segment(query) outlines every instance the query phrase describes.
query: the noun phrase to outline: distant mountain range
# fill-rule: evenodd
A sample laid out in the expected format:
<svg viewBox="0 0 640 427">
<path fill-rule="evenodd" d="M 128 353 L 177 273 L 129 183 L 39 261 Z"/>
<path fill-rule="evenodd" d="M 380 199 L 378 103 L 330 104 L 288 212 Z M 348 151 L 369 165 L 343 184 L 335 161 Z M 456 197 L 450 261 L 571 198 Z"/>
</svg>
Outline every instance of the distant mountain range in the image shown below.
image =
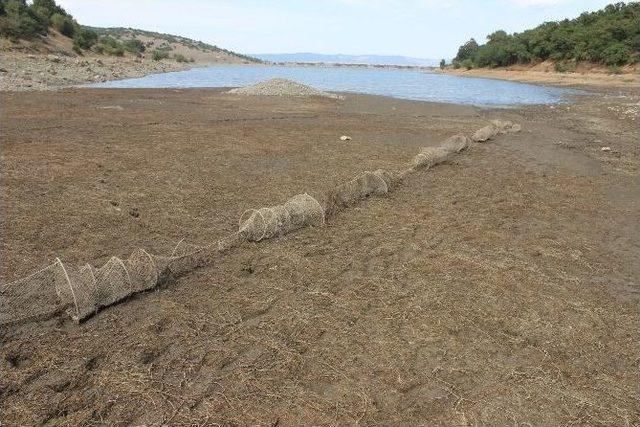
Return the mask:
<svg viewBox="0 0 640 427">
<path fill-rule="evenodd" d="M 355 55 L 337 54 L 333 55 L 327 54 L 305 53 L 295 53 L 273 54 L 265 53 L 267 54 L 250 54 L 249 56 L 261 59 L 265 61 L 274 62 L 309 63 L 329 63 L 352 64 L 387 65 L 414 66 L 438 66 L 439 60 L 433 59 L 417 58 L 402 56 L 370 55 Z"/>
</svg>

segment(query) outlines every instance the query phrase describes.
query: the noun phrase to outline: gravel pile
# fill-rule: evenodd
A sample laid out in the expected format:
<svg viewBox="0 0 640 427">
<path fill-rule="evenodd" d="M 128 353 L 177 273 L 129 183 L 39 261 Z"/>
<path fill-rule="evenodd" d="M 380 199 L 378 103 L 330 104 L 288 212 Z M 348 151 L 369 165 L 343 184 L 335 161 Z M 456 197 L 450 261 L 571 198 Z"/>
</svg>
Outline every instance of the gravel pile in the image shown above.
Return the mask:
<svg viewBox="0 0 640 427">
<path fill-rule="evenodd" d="M 246 95 L 265 96 L 303 97 L 317 96 L 338 99 L 343 99 L 343 97 L 316 89 L 312 87 L 288 80 L 279 78 L 275 78 L 263 82 L 248 86 L 230 90 L 229 93 Z"/>
</svg>

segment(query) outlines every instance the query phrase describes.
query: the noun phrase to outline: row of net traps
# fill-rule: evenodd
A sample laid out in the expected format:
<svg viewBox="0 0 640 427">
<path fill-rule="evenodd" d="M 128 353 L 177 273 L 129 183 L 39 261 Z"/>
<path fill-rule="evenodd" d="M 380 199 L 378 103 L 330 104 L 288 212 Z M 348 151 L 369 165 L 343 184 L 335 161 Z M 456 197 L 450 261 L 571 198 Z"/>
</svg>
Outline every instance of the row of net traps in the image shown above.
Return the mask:
<svg viewBox="0 0 640 427">
<path fill-rule="evenodd" d="M 51 315 L 66 310 L 74 320 L 79 321 L 88 317 L 103 307 L 109 306 L 134 294 L 152 289 L 164 282 L 211 263 L 214 257 L 242 240 L 257 242 L 279 236 L 304 227 L 323 225 L 326 217 L 358 201 L 369 197 L 388 193 L 392 185 L 416 170 L 432 167 L 447 160 L 450 156 L 463 150 L 469 145 L 469 139 L 463 135 L 455 135 L 437 146 L 422 148 L 405 170 L 391 172 L 380 169 L 373 172 L 364 172 L 353 179 L 334 188 L 324 195 L 324 205 L 308 194 L 298 194 L 280 205 L 248 210 L 241 215 L 237 232 L 208 246 L 195 245 L 180 241 L 169 256 L 153 255 L 142 249 L 136 249 L 126 260 L 114 256 L 99 269 L 88 264 L 78 267 L 63 263 L 60 259 L 36 273 L 0 287 L 0 324 L 8 324 Z M 492 123 L 494 134 L 509 132 Z"/>
</svg>

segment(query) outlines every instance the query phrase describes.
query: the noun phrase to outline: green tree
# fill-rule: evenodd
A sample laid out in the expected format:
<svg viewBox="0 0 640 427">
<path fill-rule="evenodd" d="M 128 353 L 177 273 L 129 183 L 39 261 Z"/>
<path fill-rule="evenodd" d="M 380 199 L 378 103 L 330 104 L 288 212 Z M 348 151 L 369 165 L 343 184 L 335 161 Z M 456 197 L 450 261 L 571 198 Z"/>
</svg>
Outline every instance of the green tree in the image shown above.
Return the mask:
<svg viewBox="0 0 640 427">
<path fill-rule="evenodd" d="M 30 7 L 36 9 L 46 10 L 49 18 L 54 14 L 59 14 L 65 16 L 69 16 L 67 12 L 63 8 L 56 4 L 54 0 L 33 0 L 33 1 Z"/>
<path fill-rule="evenodd" d="M 489 43 L 501 43 L 506 41 L 509 39 L 509 35 L 503 30 L 499 30 L 487 36 L 487 39 Z"/>
<path fill-rule="evenodd" d="M 520 33 L 508 34 L 504 31 L 500 30 L 488 35 L 486 44 L 478 46 L 473 39 L 461 46 L 453 66 L 459 66 L 463 60 L 470 59 L 476 65 L 482 67 L 504 66 L 516 63 L 528 63 L 550 59 L 559 63 L 558 68 L 563 70 L 579 61 L 589 61 L 614 66 L 640 61 L 640 2 L 624 3 L 620 2 L 609 5 L 602 10 L 589 13 L 584 13 L 575 19 L 556 22 L 547 22 L 533 29 Z"/>
<path fill-rule="evenodd" d="M 46 34 L 51 24 L 51 17 L 56 14 L 63 17 L 67 17 L 73 28 L 77 25 L 71 16 L 70 16 L 52 0 L 35 0 L 29 4 L 24 0 L 0 0 L 0 35 L 7 37 L 18 39 L 22 38 L 29 39 L 42 34 Z M 65 24 L 65 31 L 69 33 L 73 32 L 72 28 Z M 56 23 L 61 24 L 60 19 Z"/>
<path fill-rule="evenodd" d="M 467 58 L 460 63 L 461 66 L 468 70 L 472 69 L 474 67 L 474 63 L 473 62 L 470 58 Z"/>
<path fill-rule="evenodd" d="M 602 62 L 607 65 L 612 66 L 617 66 L 622 65 L 628 62 L 630 57 L 631 51 L 629 47 L 622 43 L 618 42 L 609 45 L 602 53 Z"/>
<path fill-rule="evenodd" d="M 48 21 L 33 9 L 27 5 L 26 0 L 2 0 L 2 8 L 3 12 L 0 16 L 0 35 L 16 39 L 23 38 L 29 39 L 37 35 L 46 33 L 48 26 Z"/>
<path fill-rule="evenodd" d="M 467 42 L 459 48 L 458 52 L 455 59 L 458 61 L 462 61 L 466 59 L 473 58 L 477 52 L 479 47 L 478 43 L 472 38 Z"/>
</svg>

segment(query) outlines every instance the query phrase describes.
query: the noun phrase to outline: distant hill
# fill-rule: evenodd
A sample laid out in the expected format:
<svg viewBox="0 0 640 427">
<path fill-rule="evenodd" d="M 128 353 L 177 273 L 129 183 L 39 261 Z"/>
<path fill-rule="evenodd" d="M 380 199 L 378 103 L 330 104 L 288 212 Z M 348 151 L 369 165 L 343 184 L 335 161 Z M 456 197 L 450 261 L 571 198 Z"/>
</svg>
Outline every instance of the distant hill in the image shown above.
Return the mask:
<svg viewBox="0 0 640 427">
<path fill-rule="evenodd" d="M 434 59 L 427 59 L 402 56 L 368 55 L 357 55 L 335 54 L 335 55 L 311 53 L 295 53 L 273 54 L 265 53 L 267 54 L 250 54 L 250 56 L 266 61 L 273 62 L 301 63 L 352 64 L 385 65 L 414 66 L 436 66 L 439 61 Z"/>
<path fill-rule="evenodd" d="M 461 46 L 453 63 L 455 68 L 494 67 L 507 66 L 517 64 L 534 64 L 549 60 L 555 62 L 557 71 L 572 71 L 578 62 L 588 62 L 607 66 L 613 69 L 622 66 L 640 62 L 640 3 L 636 2 L 610 4 L 600 11 L 590 13 L 586 12 L 572 20 L 567 19 L 557 22 L 547 22 L 535 28 L 520 33 L 508 34 L 504 31 L 500 30 L 488 35 L 486 44 L 480 45 L 473 39 Z"/>
</svg>

